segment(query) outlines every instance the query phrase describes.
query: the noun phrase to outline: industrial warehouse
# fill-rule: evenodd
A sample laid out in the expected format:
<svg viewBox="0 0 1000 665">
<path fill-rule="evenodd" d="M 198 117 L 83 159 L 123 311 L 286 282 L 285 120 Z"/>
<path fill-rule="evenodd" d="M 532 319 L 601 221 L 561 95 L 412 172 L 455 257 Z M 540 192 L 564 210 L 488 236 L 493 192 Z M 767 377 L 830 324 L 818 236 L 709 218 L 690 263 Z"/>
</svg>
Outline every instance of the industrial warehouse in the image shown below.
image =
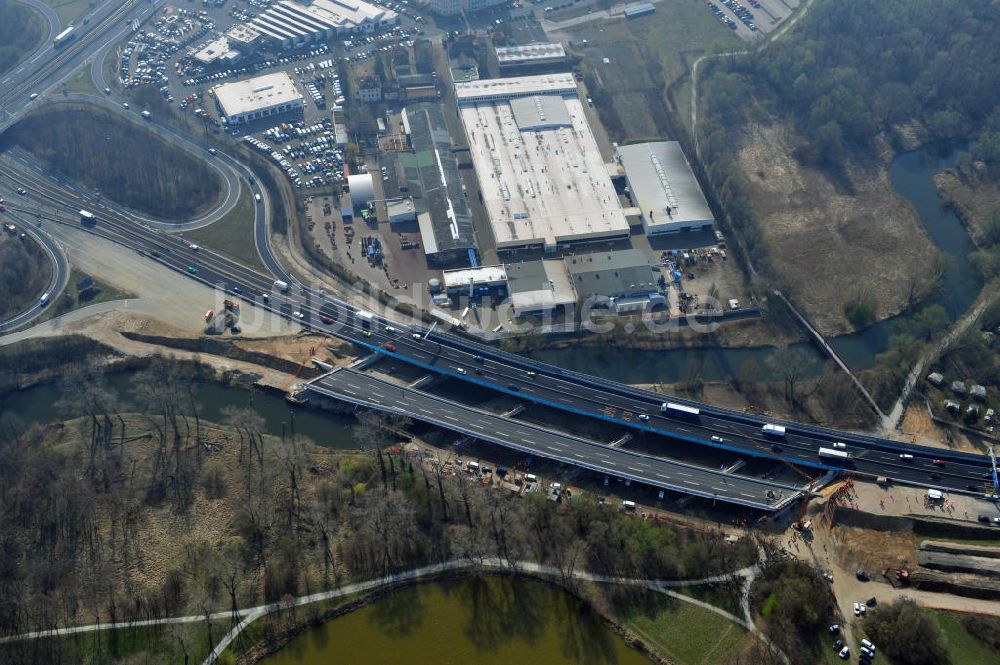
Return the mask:
<svg viewBox="0 0 1000 665">
<path fill-rule="evenodd" d="M 235 125 L 270 116 L 302 108 L 304 100 L 290 76 L 284 72 L 278 72 L 236 82 L 219 85 L 215 90 L 215 97 L 224 121 L 230 125 Z"/>
<path fill-rule="evenodd" d="M 641 211 L 643 227 L 648 235 L 698 230 L 711 228 L 715 221 L 702 191 L 677 141 L 644 143 L 616 147 L 616 158 L 622 165 L 632 198 Z"/>
<path fill-rule="evenodd" d="M 334 36 L 360 32 L 371 32 L 383 27 L 393 25 L 398 21 L 398 15 L 394 11 L 367 3 L 362 0 L 314 0 L 308 4 L 287 0 L 279 0 L 251 21 L 253 28 L 283 47 L 296 47 L 312 42 L 324 41 Z"/>
<path fill-rule="evenodd" d="M 455 85 L 456 96 L 483 200 L 499 250 L 542 246 L 547 252 L 572 243 L 628 237 L 629 226 L 609 174 L 583 110 L 573 75 L 568 73 L 461 82 Z"/>
</svg>

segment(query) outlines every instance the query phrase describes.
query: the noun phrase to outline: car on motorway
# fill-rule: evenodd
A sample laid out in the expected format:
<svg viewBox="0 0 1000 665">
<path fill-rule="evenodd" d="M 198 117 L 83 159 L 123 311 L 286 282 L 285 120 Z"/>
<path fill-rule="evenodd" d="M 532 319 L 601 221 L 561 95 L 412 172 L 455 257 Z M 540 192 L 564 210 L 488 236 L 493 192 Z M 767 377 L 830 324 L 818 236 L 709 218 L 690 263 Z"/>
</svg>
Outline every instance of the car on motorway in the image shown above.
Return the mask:
<svg viewBox="0 0 1000 665">
<path fill-rule="evenodd" d="M 321 315 L 321 320 L 324 324 L 329 325 L 333 324 L 333 320 L 330 316 L 326 315 Z"/>
<path fill-rule="evenodd" d="M 463 375 L 467 375 L 467 370 L 466 370 L 463 368 L 457 368 L 456 371 L 458 374 Z"/>
<path fill-rule="evenodd" d="M 935 472 L 935 473 L 928 474 L 931 479 L 936 481 L 941 480 L 941 474 Z"/>
<path fill-rule="evenodd" d="M 363 332 L 363 336 L 367 338 L 372 336 L 372 332 L 369 330 L 364 330 Z"/>
<path fill-rule="evenodd" d="M 128 102 L 123 102 L 122 105 L 123 108 L 128 109 L 130 108 L 130 106 Z"/>
<path fill-rule="evenodd" d="M 913 461 L 914 457 L 912 454 L 901 453 L 900 455 L 899 453 L 899 459 L 905 461 Z"/>
<path fill-rule="evenodd" d="M 191 274 L 197 274 L 198 270 L 195 266 L 191 265 L 187 265 L 187 272 Z"/>
<path fill-rule="evenodd" d="M 715 435 L 710 436 L 712 442 L 721 443 L 723 442 L 723 438 L 721 436 Z"/>
<path fill-rule="evenodd" d="M 26 194 L 26 190 L 22 187 L 18 187 L 16 190 L 16 192 L 20 195 L 24 195 Z"/>
<path fill-rule="evenodd" d="M 508 389 L 516 392 L 520 390 L 519 386 L 515 384 L 508 384 Z"/>
<path fill-rule="evenodd" d="M 109 87 L 105 87 L 104 89 L 104 93 L 107 95 L 109 95 L 111 94 L 111 90 Z"/>
<path fill-rule="evenodd" d="M 29 96 L 29 100 L 33 101 L 34 100 L 40 95 L 37 93 L 33 93 Z"/>
<path fill-rule="evenodd" d="M 646 414 L 638 414 L 638 419 L 643 422 L 648 422 L 650 421 L 650 417 Z"/>
<path fill-rule="evenodd" d="M 235 286 L 231 289 L 235 294 L 240 295 L 242 294 L 242 290 L 240 286 Z"/>
<path fill-rule="evenodd" d="M 199 251 L 200 249 L 199 245 L 195 244 L 190 244 L 188 248 L 192 251 Z"/>
<path fill-rule="evenodd" d="M 306 317 L 302 311 L 297 310 L 293 312 L 293 316 L 298 319 L 302 320 Z"/>
<path fill-rule="evenodd" d="M 472 358 L 475 362 L 484 362 L 484 360 L 483 356 L 479 355 L 473 355 Z"/>
<path fill-rule="evenodd" d="M 944 466 L 945 464 L 944 460 L 940 459 L 933 459 L 932 462 L 933 465 L 940 467 Z"/>
<path fill-rule="evenodd" d="M 386 342 L 384 345 L 384 349 L 391 352 L 396 352 L 397 350 L 396 346 L 391 342 Z"/>
</svg>

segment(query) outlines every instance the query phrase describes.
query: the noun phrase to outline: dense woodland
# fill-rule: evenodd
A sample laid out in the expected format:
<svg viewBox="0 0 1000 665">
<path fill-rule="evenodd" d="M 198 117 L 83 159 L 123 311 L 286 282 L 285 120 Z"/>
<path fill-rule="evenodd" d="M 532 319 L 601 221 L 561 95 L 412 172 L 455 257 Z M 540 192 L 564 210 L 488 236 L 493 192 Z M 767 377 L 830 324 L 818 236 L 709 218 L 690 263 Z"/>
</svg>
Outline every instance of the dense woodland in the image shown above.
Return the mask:
<svg viewBox="0 0 1000 665">
<path fill-rule="evenodd" d="M 702 82 L 703 114 L 699 130 L 704 160 L 718 196 L 750 252 L 762 254 L 752 198 L 736 160 L 734 147 L 743 143 L 746 124 L 763 115 L 785 121 L 797 130 L 796 159 L 837 172 L 848 157 L 861 162 L 875 161 L 875 140 L 882 136 L 898 148 L 902 146 L 901 132 L 907 127 L 918 127 L 914 134 L 928 140 L 976 136 L 996 123 L 1000 97 L 995 72 L 1000 60 L 1000 14 L 989 0 L 859 0 L 850 2 L 818 1 L 788 34 L 752 56 L 709 60 Z M 984 147 L 1000 155 L 1000 136 L 993 132 L 982 142 Z"/>
<path fill-rule="evenodd" d="M 48 168 L 101 193 L 116 202 L 145 215 L 168 220 L 188 220 L 206 211 L 219 200 L 224 186 L 220 175 L 203 161 L 132 122 L 127 122 L 108 111 L 90 105 L 60 104 L 26 117 L 3 136 L 4 147 L 14 143 L 27 149 Z"/>
<path fill-rule="evenodd" d="M 25 56 L 29 50 L 41 44 L 47 25 L 40 13 L 23 4 L 10 0 L 0 0 L 0 74 L 4 74 Z"/>
<path fill-rule="evenodd" d="M 756 547 L 749 537 L 730 545 L 720 535 L 658 526 L 587 498 L 556 505 L 538 493 L 522 497 L 484 487 L 466 473 L 443 473 L 402 452 L 390 431 L 402 423 L 373 416 L 357 425 L 366 452 L 347 453 L 324 449 L 289 433 L 280 439 L 262 434 L 260 417 L 248 409 L 231 409 L 225 429 L 206 423 L 198 417 L 196 370 L 157 358 L 133 377 L 130 399 L 149 406 L 144 414 L 120 413 L 120 400 L 94 366 L 71 365 L 63 372 L 63 398 L 88 415 L 69 424 L 24 428 L 13 414 L 0 414 L 0 506 L 5 524 L 0 536 L 0 634 L 89 621 L 121 621 L 243 607 L 325 589 L 352 579 L 363 579 L 425 563 L 461 558 L 501 557 L 630 576 L 691 577 L 738 569 L 756 558 Z M 73 654 L 45 642 L 26 645 L 20 662 L 73 662 Z"/>
<path fill-rule="evenodd" d="M 712 116 L 739 121 L 752 113 L 751 99 L 794 121 L 801 134 L 812 138 L 822 158 L 834 163 L 840 160 L 843 148 L 867 148 L 878 135 L 911 122 L 921 123 L 933 138 L 966 137 L 978 132 L 1000 104 L 1000 86 L 996 85 L 996 68 L 1000 61 L 1000 14 L 989 0 L 858 0 L 850 2 L 817 2 L 787 38 L 779 40 L 761 53 L 723 63 L 712 78 Z"/>
<path fill-rule="evenodd" d="M 16 236 L 8 235 L 0 239 L 0 322 L 25 309 L 36 301 L 48 284 L 51 273 L 49 260 L 44 251 L 34 240 L 28 239 L 21 240 Z"/>
</svg>

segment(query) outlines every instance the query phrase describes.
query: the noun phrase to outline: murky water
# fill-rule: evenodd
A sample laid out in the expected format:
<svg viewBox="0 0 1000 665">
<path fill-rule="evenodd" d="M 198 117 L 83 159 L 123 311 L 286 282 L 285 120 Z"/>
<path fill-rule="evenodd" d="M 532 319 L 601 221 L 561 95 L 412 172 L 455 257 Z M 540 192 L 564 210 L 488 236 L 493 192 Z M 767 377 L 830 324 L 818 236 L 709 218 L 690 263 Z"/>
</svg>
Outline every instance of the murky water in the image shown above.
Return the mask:
<svg viewBox="0 0 1000 665">
<path fill-rule="evenodd" d="M 275 655 L 262 661 L 268 665 L 394 665 L 648 665 L 649 660 L 633 649 L 582 604 L 567 593 L 531 579 L 490 577 L 426 584 L 397 591 L 384 598 L 300 635 Z"/>
</svg>

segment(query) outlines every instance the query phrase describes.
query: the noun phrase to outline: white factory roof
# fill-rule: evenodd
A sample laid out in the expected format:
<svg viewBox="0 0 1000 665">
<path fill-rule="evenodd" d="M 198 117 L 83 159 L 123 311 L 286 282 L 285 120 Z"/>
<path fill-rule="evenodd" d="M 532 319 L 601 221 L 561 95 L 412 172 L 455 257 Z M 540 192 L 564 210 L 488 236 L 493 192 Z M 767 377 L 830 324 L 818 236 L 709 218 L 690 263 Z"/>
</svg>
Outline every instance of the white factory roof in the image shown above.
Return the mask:
<svg viewBox="0 0 1000 665">
<path fill-rule="evenodd" d="M 518 97 L 528 96 L 519 119 L 510 100 L 480 100 L 462 103 L 460 111 L 483 199 L 499 249 L 537 245 L 553 247 L 557 244 L 627 236 L 629 226 L 595 139 L 588 124 L 571 74 L 473 82 L 479 90 L 483 82 L 492 84 L 491 90 L 516 90 Z M 552 119 L 553 127 L 534 122 L 543 115 Z M 552 92 L 565 86 L 570 89 L 562 94 Z M 468 84 L 456 84 L 456 90 Z"/>
<path fill-rule="evenodd" d="M 291 78 L 286 72 L 276 72 L 244 80 L 220 85 L 215 90 L 215 95 L 225 114 L 231 116 L 292 102 L 303 98 Z"/>
<path fill-rule="evenodd" d="M 495 265 L 472 268 L 467 268 L 448 270 L 442 272 L 445 289 L 452 288 L 466 287 L 470 284 L 498 284 L 506 281 L 506 272 L 503 265 Z"/>
<path fill-rule="evenodd" d="M 254 19 L 255 26 L 265 32 L 276 32 L 292 37 L 301 37 L 322 33 L 328 30 L 339 32 L 351 30 L 366 23 L 377 23 L 396 20 L 398 16 L 394 11 L 359 0 L 313 0 L 309 5 L 291 0 L 279 0 Z"/>
<path fill-rule="evenodd" d="M 642 212 L 647 232 L 665 231 L 697 223 L 710 224 L 714 222 L 714 217 L 678 142 L 670 141 L 635 144 L 617 147 L 617 156 L 625 171 L 634 201 Z"/>
<path fill-rule="evenodd" d="M 576 94 L 577 88 L 576 81 L 571 73 L 559 73 L 530 76 L 495 79 L 486 79 L 459 82 L 454 85 L 457 100 L 461 103 L 473 103 L 477 101 L 487 101 L 493 99 L 508 99 L 539 94 Z"/>
<path fill-rule="evenodd" d="M 561 43 L 540 43 L 496 48 L 496 54 L 500 65 L 522 62 L 529 62 L 539 60 L 557 59 L 565 57 L 565 51 Z"/>
<path fill-rule="evenodd" d="M 211 64 L 231 51 L 227 36 L 221 36 L 214 40 L 209 42 L 194 53 L 193 57 L 200 62 L 206 64 Z"/>
</svg>

